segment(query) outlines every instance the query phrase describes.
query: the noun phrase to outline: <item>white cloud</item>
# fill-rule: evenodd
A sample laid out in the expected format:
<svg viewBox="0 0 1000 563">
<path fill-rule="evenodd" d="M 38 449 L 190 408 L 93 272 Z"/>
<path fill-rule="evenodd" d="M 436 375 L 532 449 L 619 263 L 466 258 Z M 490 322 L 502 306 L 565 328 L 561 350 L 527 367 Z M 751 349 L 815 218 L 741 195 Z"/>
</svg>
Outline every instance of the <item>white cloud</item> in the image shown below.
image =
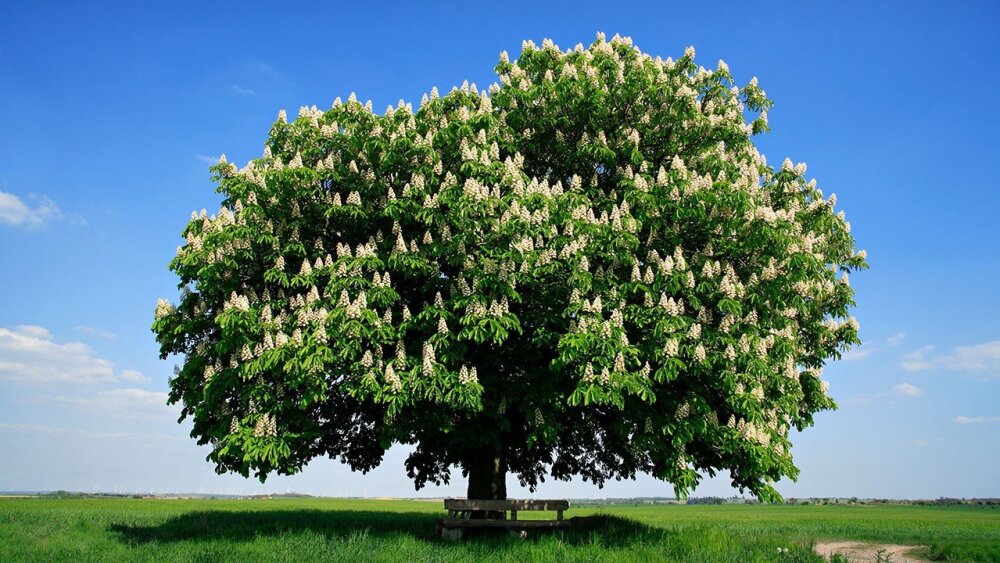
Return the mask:
<svg viewBox="0 0 1000 563">
<path fill-rule="evenodd" d="M 107 340 L 113 340 L 117 338 L 117 334 L 89 326 L 77 326 L 76 330 L 81 333 L 88 336 L 92 336 Z"/>
<path fill-rule="evenodd" d="M 925 346 L 912 352 L 905 354 L 901 357 L 901 367 L 908 371 L 916 371 L 937 368 L 954 371 L 974 372 L 991 376 L 1000 376 L 1000 339 L 979 344 L 954 347 L 951 353 L 945 354 L 932 354 L 934 346 Z"/>
<path fill-rule="evenodd" d="M 902 355 L 900 367 L 907 371 L 917 371 L 930 369 L 934 367 L 934 363 L 926 357 L 933 351 L 934 347 L 929 345 L 920 348 L 916 350 Z"/>
<path fill-rule="evenodd" d="M 923 390 L 913 385 L 903 382 L 892 387 L 890 394 L 894 396 L 900 396 L 915 397 L 923 394 Z"/>
<path fill-rule="evenodd" d="M 180 408 L 176 406 L 167 404 L 168 394 L 164 392 L 157 392 L 134 388 L 118 388 L 99 392 L 89 396 L 70 397 L 59 396 L 52 399 L 57 403 L 78 408 L 105 416 L 124 418 L 153 418 L 165 416 L 176 416 Z"/>
<path fill-rule="evenodd" d="M 90 384 L 109 383 L 121 380 L 137 381 L 145 377 L 134 371 L 116 373 L 113 362 L 95 356 L 87 345 L 77 342 L 60 343 L 55 341 L 49 331 L 41 326 L 23 325 L 11 329 L 0 327 L 0 379 L 22 383 L 73 383 Z"/>
<path fill-rule="evenodd" d="M 886 338 L 886 343 L 890 346 L 894 347 L 902 343 L 906 336 L 906 334 L 902 332 L 891 335 Z"/>
<path fill-rule="evenodd" d="M 953 421 L 959 424 L 975 424 L 996 423 L 1000 423 L 1000 416 L 996 417 L 991 417 L 977 416 L 973 417 L 961 416 L 957 416 Z"/>
<path fill-rule="evenodd" d="M 22 226 L 30 228 L 39 227 L 48 221 L 62 217 L 59 207 L 49 197 L 29 195 L 29 199 L 32 200 L 33 207 L 28 205 L 17 195 L 0 190 L 0 224 L 5 224 L 13 226 Z"/>
<path fill-rule="evenodd" d="M 43 327 L 35 325 L 20 325 L 14 328 L 15 330 L 20 333 L 30 337 L 42 339 L 48 339 L 51 337 L 51 333 Z"/>
<path fill-rule="evenodd" d="M 960 371 L 991 372 L 1000 374 L 1000 339 L 981 344 L 955 347 L 952 353 L 936 358 L 936 362 L 947 369 Z"/>
<path fill-rule="evenodd" d="M 874 346 L 869 345 L 856 348 L 854 348 L 842 354 L 841 359 L 843 361 L 859 361 L 865 359 L 872 354 L 875 350 Z"/>
</svg>

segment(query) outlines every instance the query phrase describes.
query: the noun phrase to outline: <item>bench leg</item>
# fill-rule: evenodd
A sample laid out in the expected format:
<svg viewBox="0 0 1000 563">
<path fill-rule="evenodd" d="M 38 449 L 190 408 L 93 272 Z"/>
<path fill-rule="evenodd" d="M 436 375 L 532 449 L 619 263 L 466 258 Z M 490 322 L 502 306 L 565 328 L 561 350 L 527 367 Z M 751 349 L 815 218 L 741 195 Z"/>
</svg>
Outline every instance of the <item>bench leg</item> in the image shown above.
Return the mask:
<svg viewBox="0 0 1000 563">
<path fill-rule="evenodd" d="M 454 541 L 458 541 L 462 539 L 464 528 L 442 528 L 440 535 L 442 539 Z"/>
</svg>

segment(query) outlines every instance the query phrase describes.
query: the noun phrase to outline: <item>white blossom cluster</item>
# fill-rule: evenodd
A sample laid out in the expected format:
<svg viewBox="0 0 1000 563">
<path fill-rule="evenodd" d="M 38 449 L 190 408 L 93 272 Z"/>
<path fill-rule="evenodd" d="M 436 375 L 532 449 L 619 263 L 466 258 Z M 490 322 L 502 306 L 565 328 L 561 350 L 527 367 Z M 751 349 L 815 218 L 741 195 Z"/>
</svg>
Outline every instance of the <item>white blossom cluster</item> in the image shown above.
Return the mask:
<svg viewBox="0 0 1000 563">
<path fill-rule="evenodd" d="M 478 382 L 478 375 L 476 367 L 474 366 L 470 368 L 464 365 L 463 365 L 459 372 L 459 382 L 463 385 L 467 385 L 471 383 Z"/>
<path fill-rule="evenodd" d="M 277 421 L 275 417 L 269 414 L 265 413 L 258 418 L 254 430 L 254 437 L 273 437 L 277 435 Z"/>
<path fill-rule="evenodd" d="M 224 304 L 224 310 L 234 309 L 241 311 L 249 311 L 250 307 L 250 303 L 248 297 L 243 295 L 237 295 L 236 292 L 232 292 L 229 299 Z"/>
<path fill-rule="evenodd" d="M 394 393 L 399 393 L 402 388 L 402 381 L 396 373 L 391 363 L 386 365 L 384 376 L 386 382 L 389 386 L 391 391 Z"/>
<path fill-rule="evenodd" d="M 752 422 L 749 422 L 741 418 L 737 420 L 734 415 L 731 415 L 729 420 L 727 426 L 736 430 L 743 438 L 747 440 L 763 446 L 768 446 L 771 441 L 771 434 L 766 430 L 758 426 Z"/>
<path fill-rule="evenodd" d="M 155 312 L 155 319 L 161 319 L 169 315 L 173 314 L 176 309 L 177 308 L 167 300 L 162 298 L 158 299 Z"/>
</svg>

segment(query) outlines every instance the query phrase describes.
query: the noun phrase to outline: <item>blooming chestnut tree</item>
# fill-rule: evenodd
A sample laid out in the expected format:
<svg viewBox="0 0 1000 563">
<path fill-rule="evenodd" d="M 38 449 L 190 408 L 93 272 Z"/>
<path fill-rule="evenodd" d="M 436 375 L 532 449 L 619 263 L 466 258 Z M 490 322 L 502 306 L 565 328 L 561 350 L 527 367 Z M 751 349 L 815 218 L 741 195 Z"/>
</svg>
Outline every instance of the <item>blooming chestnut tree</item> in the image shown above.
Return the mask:
<svg viewBox="0 0 1000 563">
<path fill-rule="evenodd" d="M 193 214 L 171 269 L 180 277 L 180 303 L 158 302 L 153 328 L 163 356 L 183 357 L 170 382 L 170 401 L 179 404 L 218 470 L 258 476 L 295 473 L 316 456 L 331 456 L 362 472 L 376 467 L 394 442 L 412 447 L 405 467 L 417 486 L 446 483 L 457 466 L 467 478 L 469 498 L 506 498 L 506 473 L 533 489 L 547 475 L 560 480 L 578 476 L 598 484 L 647 472 L 686 494 L 704 476 L 727 470 L 734 485 L 767 500 L 778 498 L 773 481 L 798 475 L 790 452 L 789 431 L 811 425 L 815 412 L 835 407 L 820 376 L 824 364 L 859 342 L 847 272 L 866 267 L 864 252 L 856 252 L 848 222 L 797 163 L 771 168 L 751 140 L 766 130 L 770 101 L 755 79 L 738 87 L 722 60 L 713 71 L 696 65 L 691 47 L 677 60 L 650 57 L 625 38 L 598 36 L 593 45 L 562 51 L 550 41 L 525 44 L 516 62 L 502 52 L 496 70 L 500 81 L 484 92 L 467 83 L 442 97 L 433 89 L 416 111 L 403 101 L 379 114 L 352 97 L 326 111 L 304 107 L 292 122 L 281 111 L 260 157 L 240 169 L 223 159 L 212 169 L 224 200 L 217 215 Z"/>
</svg>

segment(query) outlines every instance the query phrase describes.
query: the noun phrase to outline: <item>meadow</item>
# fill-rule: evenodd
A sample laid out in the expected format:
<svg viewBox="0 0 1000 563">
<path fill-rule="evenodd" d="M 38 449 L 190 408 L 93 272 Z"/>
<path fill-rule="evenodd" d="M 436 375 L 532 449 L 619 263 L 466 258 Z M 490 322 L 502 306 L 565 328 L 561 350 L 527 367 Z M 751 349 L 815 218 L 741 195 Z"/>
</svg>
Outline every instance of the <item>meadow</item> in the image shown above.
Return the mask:
<svg viewBox="0 0 1000 563">
<path fill-rule="evenodd" d="M 931 560 L 1000 561 L 1000 506 L 802 505 L 684 505 L 591 506 L 571 508 L 567 516 L 603 515 L 572 532 L 537 534 L 524 540 L 506 535 L 481 535 L 458 542 L 435 539 L 434 519 L 444 513 L 440 502 L 393 500 L 301 499 L 209 500 L 0 498 L 0 561 L 131 560 L 181 561 L 200 560 L 262 561 L 317 560 L 368 561 L 707 561 L 715 562 L 780 561 L 824 561 L 813 552 L 814 543 L 825 540 L 853 540 L 925 546 L 913 554 Z"/>
</svg>

